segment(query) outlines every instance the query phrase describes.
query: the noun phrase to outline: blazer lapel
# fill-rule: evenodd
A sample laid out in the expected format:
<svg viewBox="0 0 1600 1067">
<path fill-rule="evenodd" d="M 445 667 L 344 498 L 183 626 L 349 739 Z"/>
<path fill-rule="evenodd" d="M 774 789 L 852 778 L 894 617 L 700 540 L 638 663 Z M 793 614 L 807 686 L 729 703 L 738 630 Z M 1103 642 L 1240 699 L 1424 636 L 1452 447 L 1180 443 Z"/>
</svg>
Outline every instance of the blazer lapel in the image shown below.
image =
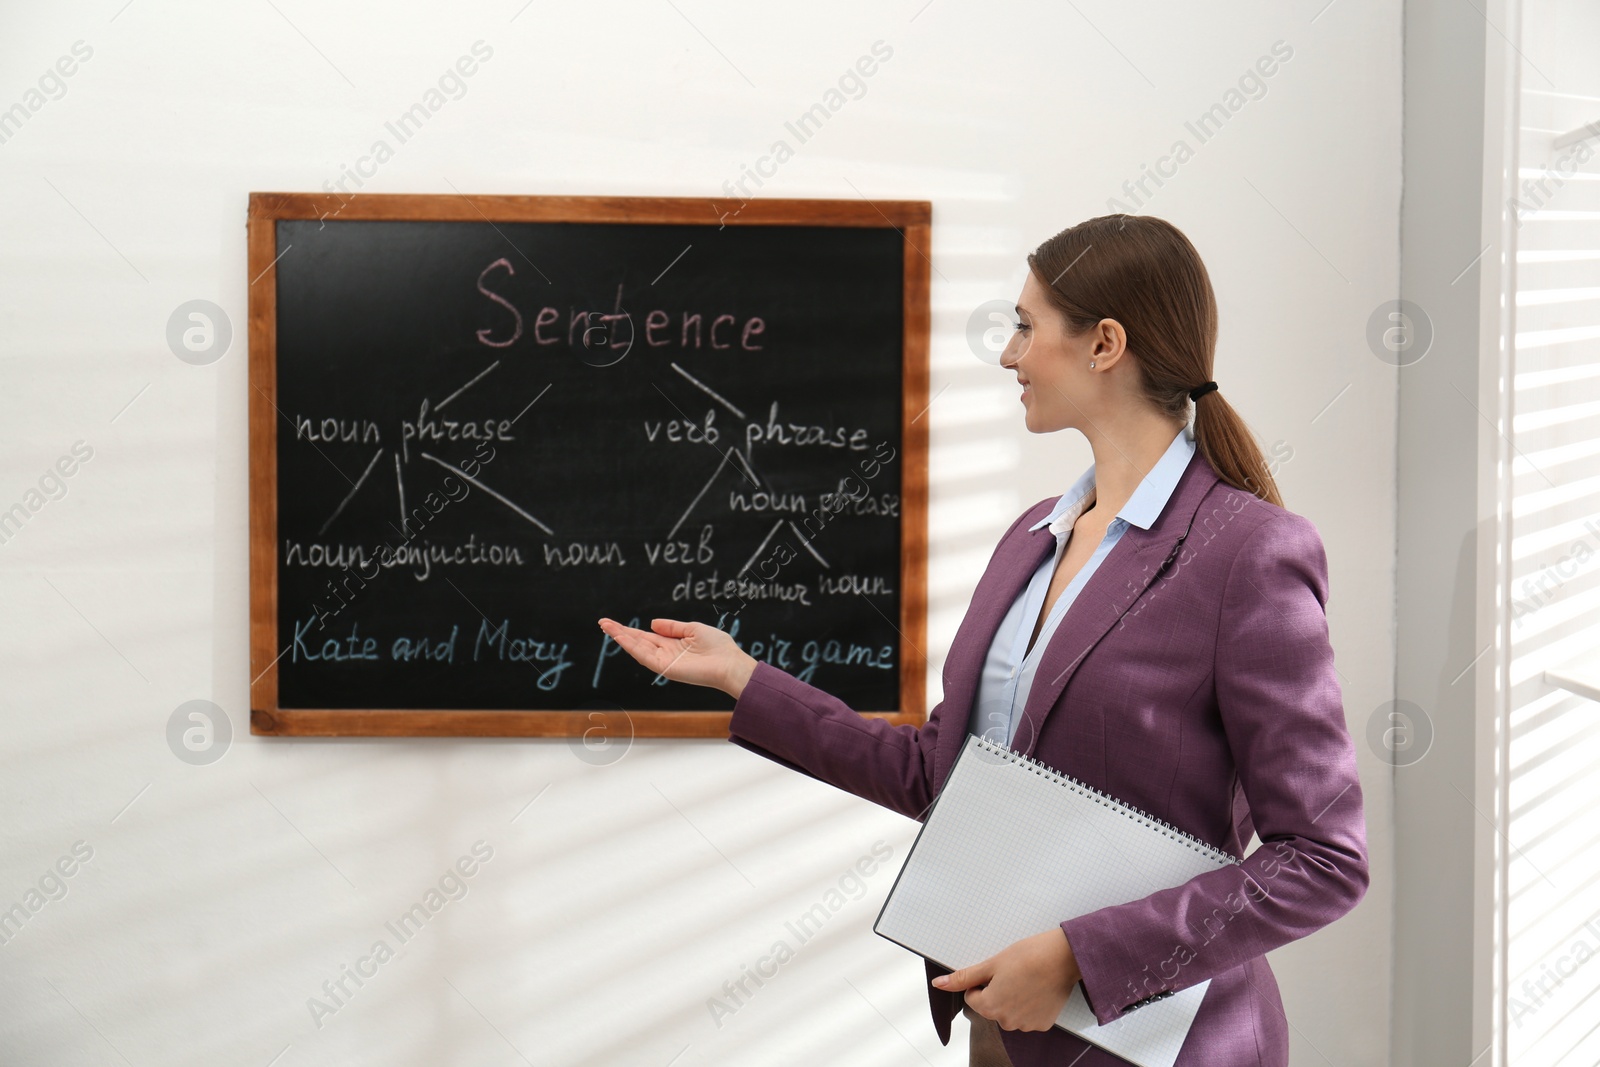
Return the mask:
<svg viewBox="0 0 1600 1067">
<path fill-rule="evenodd" d="M 1062 618 L 1042 655 L 1024 710 L 1011 743 L 1011 748 L 1031 756 L 1045 718 L 1083 660 L 1098 642 L 1175 559 L 1191 529 L 1202 500 L 1220 478 L 1198 452 L 1192 458 L 1162 512 L 1148 530 L 1131 525 L 1084 586 Z"/>
<path fill-rule="evenodd" d="M 1054 552 L 1055 538 L 1046 527 L 1031 532 L 1022 524 L 1009 538 L 998 546 L 992 565 L 984 572 L 974 592 L 970 608 L 960 625 L 947 654 L 947 685 L 943 701 L 948 719 L 938 735 L 932 792 L 937 793 L 964 744 L 985 658 L 1003 618 L 1041 563 Z M 1054 500 L 1042 502 L 1031 522 L 1048 513 Z"/>
</svg>

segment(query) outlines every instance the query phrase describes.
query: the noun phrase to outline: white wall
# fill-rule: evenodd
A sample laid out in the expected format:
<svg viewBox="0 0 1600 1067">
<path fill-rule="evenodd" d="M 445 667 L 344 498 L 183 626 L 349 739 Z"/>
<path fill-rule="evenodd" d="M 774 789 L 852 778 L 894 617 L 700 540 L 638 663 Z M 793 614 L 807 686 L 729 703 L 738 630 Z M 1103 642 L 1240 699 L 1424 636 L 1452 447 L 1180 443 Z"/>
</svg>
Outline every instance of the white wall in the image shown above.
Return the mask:
<svg viewBox="0 0 1600 1067">
<path fill-rule="evenodd" d="M 1023 507 L 1070 484 L 1090 458 L 1081 440 L 1029 438 L 1009 376 L 975 358 L 963 337 L 971 309 L 1021 288 L 1023 254 L 1056 229 L 1097 213 L 1182 137 L 1197 151 L 1141 208 L 1183 226 L 1207 260 L 1222 306 L 1217 381 L 1266 443 L 1293 448 L 1279 475 L 1289 506 L 1317 523 L 1330 554 L 1332 630 L 1369 808 L 1374 878 L 1366 903 L 1336 926 L 1275 954 L 1300 1062 L 1387 1063 L 1392 872 L 1389 771 L 1364 742 L 1367 717 L 1393 694 L 1395 372 L 1366 348 L 1367 316 L 1398 289 L 1400 5 L 1343 0 L 1138 10 L 1121 5 L 810 4 L 776 15 L 711 0 L 621 4 L 344 5 L 98 0 L 92 5 L 7 5 L 0 34 L 0 108 L 11 106 L 80 39 L 93 53 L 0 149 L 5 238 L 0 244 L 0 506 L 10 506 L 80 438 L 94 454 L 0 551 L 4 771 L 0 775 L 0 906 L 10 905 L 81 839 L 94 854 L 0 951 L 0 1061 L 22 1064 L 441 1064 L 965 1063 L 965 1024 L 945 1049 L 928 1022 L 921 965 L 869 929 L 917 824 L 716 741 L 639 741 L 614 766 L 592 766 L 558 741 L 297 741 L 249 737 L 246 652 L 245 205 L 250 190 L 319 190 L 480 38 L 494 57 L 367 185 L 367 191 L 714 195 L 879 39 L 894 55 L 762 193 L 934 201 L 931 683 L 995 537 Z M 480 839 L 494 851 L 453 903 L 318 1028 L 306 1002 Z M 715 1025 L 706 1004 L 881 838 L 895 859 L 730 1020 Z M 233 349 L 209 367 L 179 362 L 163 336 L 172 309 L 196 297 L 216 301 L 233 318 Z M 199 697 L 225 708 L 236 736 L 223 760 L 197 768 L 174 758 L 164 734 L 174 708 Z M 1280 39 L 1294 54 L 1207 144 L 1184 129 Z"/>
<path fill-rule="evenodd" d="M 1516 219 L 1506 200 L 1516 192 L 1515 139 L 1518 77 L 1533 77 L 1537 61 L 1516 44 L 1519 0 L 1492 0 L 1478 9 L 1444 0 L 1410 0 L 1405 6 L 1402 245 L 1401 294 L 1430 326 L 1433 340 L 1428 356 L 1401 370 L 1398 390 L 1395 694 L 1419 731 L 1432 737 L 1425 758 L 1396 766 L 1392 1061 L 1419 1067 L 1524 1061 L 1489 1052 L 1506 985 L 1502 965 L 1506 888 L 1497 868 L 1517 829 L 1509 820 L 1504 746 L 1515 717 L 1507 686 L 1507 560 L 1513 447 L 1505 431 L 1519 398 L 1511 393 L 1510 327 L 1515 314 Z"/>
</svg>

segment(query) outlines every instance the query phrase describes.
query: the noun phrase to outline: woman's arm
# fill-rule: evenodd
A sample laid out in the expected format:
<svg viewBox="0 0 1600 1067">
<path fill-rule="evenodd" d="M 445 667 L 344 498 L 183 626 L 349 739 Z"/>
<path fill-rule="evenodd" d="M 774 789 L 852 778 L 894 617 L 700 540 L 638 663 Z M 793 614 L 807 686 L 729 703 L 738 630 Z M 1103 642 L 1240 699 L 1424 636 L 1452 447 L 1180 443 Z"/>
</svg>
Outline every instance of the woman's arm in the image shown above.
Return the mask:
<svg viewBox="0 0 1600 1067">
<path fill-rule="evenodd" d="M 892 725 L 882 719 L 864 717 L 836 697 L 743 652 L 726 633 L 706 624 L 652 619 L 652 632 L 640 631 L 603 618 L 601 628 L 637 661 L 671 679 L 715 687 L 736 698 L 728 732 L 730 741 L 789 768 L 921 821 L 933 799 L 930 788 L 943 700 L 932 710 L 924 726 Z M 1001 546 L 1045 500 L 1022 512 L 1000 538 L 989 562 L 992 566 Z M 965 730 L 968 716 L 964 711 L 950 728 Z"/>
<path fill-rule="evenodd" d="M 921 822 L 933 800 L 931 786 L 943 701 L 936 705 L 923 726 L 891 725 L 880 718 L 864 718 L 837 698 L 765 663 L 757 663 L 738 697 L 729 726 L 731 742 Z M 1016 518 L 998 540 L 987 567 L 992 567 L 1002 547 L 1025 520 L 1053 497 L 1036 503 Z M 961 708 L 948 727 L 966 732 L 969 713 Z"/>
<path fill-rule="evenodd" d="M 884 719 L 862 717 L 837 698 L 741 651 L 727 633 L 704 623 L 652 618 L 649 631 L 632 628 L 602 617 L 600 627 L 639 663 L 673 680 L 717 688 L 737 698 L 729 726 L 729 740 L 785 766 L 920 820 L 932 801 L 929 787 L 938 729 L 938 707 L 923 727 L 889 725 Z"/>
<path fill-rule="evenodd" d="M 920 821 L 933 800 L 930 789 L 939 725 L 938 707 L 923 726 L 892 725 L 880 718 L 865 718 L 835 697 L 767 663 L 758 661 L 736 703 L 729 726 L 730 741 L 844 790 Z"/>
<path fill-rule="evenodd" d="M 1362 793 L 1333 660 L 1326 619 L 1326 557 L 1314 525 L 1300 516 L 1287 512 L 1267 521 L 1247 538 L 1230 569 L 1219 609 L 1215 683 L 1221 719 L 1261 845 L 1236 865 L 1203 874 L 1176 887 L 1062 922 L 1092 1010 L 1102 1025 L 1143 1001 L 1188 987 L 1313 932 L 1348 912 L 1365 895 L 1368 875 Z"/>
<path fill-rule="evenodd" d="M 652 618 L 650 631 L 635 629 L 602 617 L 600 627 L 638 662 L 671 679 L 720 689 L 737 698 L 729 727 L 729 740 L 785 766 L 920 820 L 931 801 L 929 786 L 938 728 L 937 709 L 924 726 L 892 725 L 879 718 L 863 718 L 837 698 L 741 651 L 726 632 L 704 623 Z"/>
</svg>

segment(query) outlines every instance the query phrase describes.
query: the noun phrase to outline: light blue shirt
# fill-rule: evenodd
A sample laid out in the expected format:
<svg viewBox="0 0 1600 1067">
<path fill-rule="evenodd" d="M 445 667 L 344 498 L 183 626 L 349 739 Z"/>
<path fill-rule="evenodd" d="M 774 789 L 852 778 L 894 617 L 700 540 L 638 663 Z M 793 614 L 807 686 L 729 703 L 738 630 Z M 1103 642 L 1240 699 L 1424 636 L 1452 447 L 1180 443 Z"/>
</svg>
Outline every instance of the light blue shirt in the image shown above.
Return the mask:
<svg viewBox="0 0 1600 1067">
<path fill-rule="evenodd" d="M 1056 538 L 1056 551 L 1044 560 L 1003 618 L 985 659 L 968 731 L 1009 747 L 1021 718 L 1042 655 L 1065 612 L 1131 523 L 1147 530 L 1158 518 L 1195 451 L 1192 429 L 1181 430 L 1108 526 L 1101 543 L 1055 601 L 1030 651 L 1027 643 L 1041 611 L 1051 581 L 1071 535 L 1074 522 L 1095 500 L 1094 464 L 1059 499 L 1049 515 L 1028 527 L 1031 532 L 1047 525 Z"/>
</svg>

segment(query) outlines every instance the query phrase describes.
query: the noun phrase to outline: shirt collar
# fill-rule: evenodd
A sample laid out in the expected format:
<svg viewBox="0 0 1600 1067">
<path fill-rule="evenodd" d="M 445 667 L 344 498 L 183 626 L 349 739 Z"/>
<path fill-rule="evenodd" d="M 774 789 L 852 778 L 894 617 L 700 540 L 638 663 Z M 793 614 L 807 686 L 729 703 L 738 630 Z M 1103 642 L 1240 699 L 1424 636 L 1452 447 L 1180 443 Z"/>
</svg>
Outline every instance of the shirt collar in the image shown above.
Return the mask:
<svg viewBox="0 0 1600 1067">
<path fill-rule="evenodd" d="M 1147 530 L 1163 510 L 1196 449 L 1192 429 L 1186 427 L 1179 431 L 1150 472 L 1146 474 L 1115 518 Z M 1050 514 L 1030 526 L 1030 532 L 1048 526 L 1058 538 L 1069 532 L 1076 520 L 1095 499 L 1095 467 L 1092 463 L 1067 492 L 1060 497 Z"/>
</svg>

